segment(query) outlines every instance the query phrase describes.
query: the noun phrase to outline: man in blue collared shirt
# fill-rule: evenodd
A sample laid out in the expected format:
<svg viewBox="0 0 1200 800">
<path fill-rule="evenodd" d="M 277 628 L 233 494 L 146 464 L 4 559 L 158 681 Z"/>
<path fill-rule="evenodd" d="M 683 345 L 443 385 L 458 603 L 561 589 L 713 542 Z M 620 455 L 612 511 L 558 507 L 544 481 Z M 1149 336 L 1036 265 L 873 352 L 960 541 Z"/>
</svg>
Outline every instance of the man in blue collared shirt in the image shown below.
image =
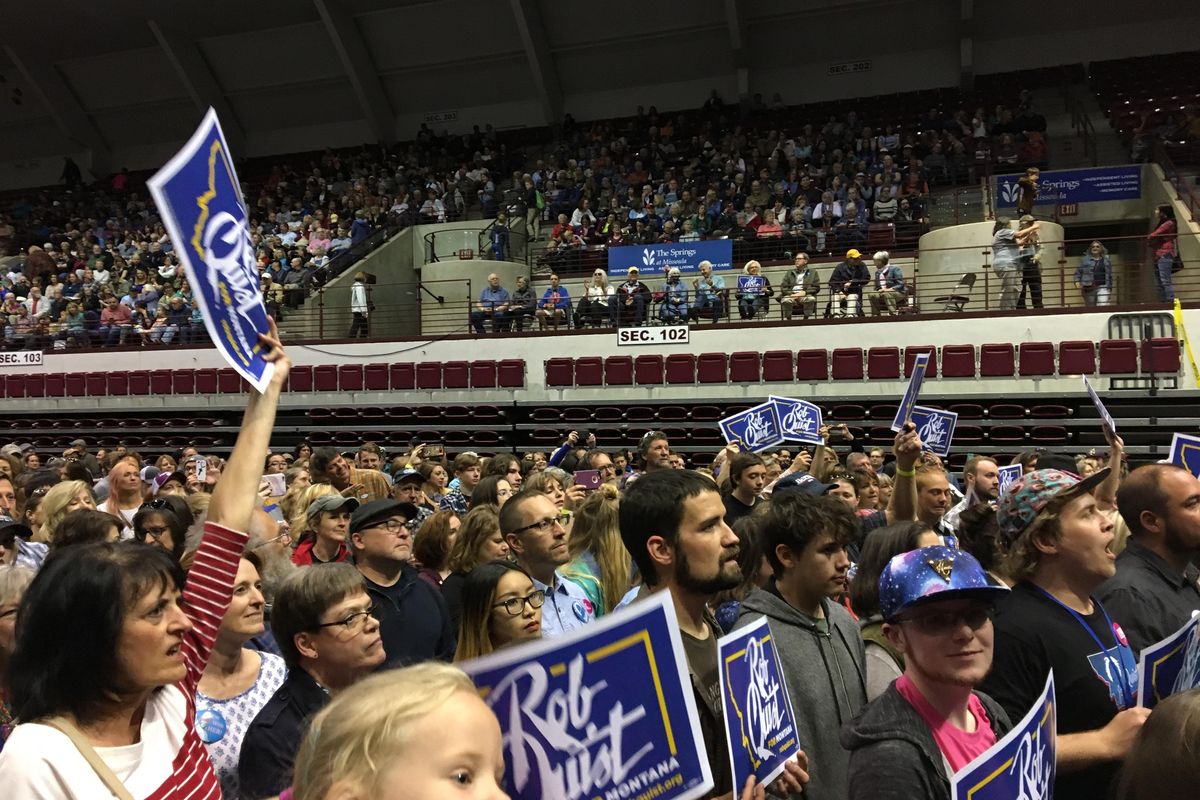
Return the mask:
<svg viewBox="0 0 1200 800">
<path fill-rule="evenodd" d="M 497 273 L 493 273 L 488 276 L 488 286 L 483 289 L 475 308 L 470 315 L 471 322 L 476 333 L 484 334 L 483 324 L 484 320 L 490 318 L 492 322 L 492 331 L 496 333 L 505 328 L 509 318 L 510 295 L 507 290 L 500 286 L 500 279 Z"/>
<path fill-rule="evenodd" d="M 578 630 L 595 619 L 595 610 L 581 586 L 558 574 L 557 570 L 569 561 L 566 532 L 560 522 L 559 509 L 547 496 L 539 492 L 523 491 L 510 498 L 500 510 L 500 528 L 516 560 L 530 575 L 536 588 L 546 592 L 542 613 L 542 637 L 550 637 Z"/>
</svg>

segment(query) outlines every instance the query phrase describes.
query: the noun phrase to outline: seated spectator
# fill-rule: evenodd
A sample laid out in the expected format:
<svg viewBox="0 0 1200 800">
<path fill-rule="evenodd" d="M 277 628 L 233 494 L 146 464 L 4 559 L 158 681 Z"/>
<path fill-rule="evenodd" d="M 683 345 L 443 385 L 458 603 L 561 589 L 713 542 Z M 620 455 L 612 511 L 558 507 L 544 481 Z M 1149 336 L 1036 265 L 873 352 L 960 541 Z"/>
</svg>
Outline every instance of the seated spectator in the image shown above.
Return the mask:
<svg viewBox="0 0 1200 800">
<path fill-rule="evenodd" d="M 793 270 L 786 273 L 781 283 L 781 306 L 783 318 L 789 321 L 792 317 L 794 307 L 799 303 L 803 319 L 815 314 L 817 298 L 820 288 L 819 278 L 815 269 L 809 267 L 808 253 L 800 252 L 795 255 Z"/>
<path fill-rule="evenodd" d="M 516 285 L 511 295 L 509 315 L 515 323 L 518 331 L 523 331 L 526 318 L 532 321 L 534 317 L 536 308 L 536 300 L 530 287 L 528 277 L 520 274 L 516 279 Z"/>
<path fill-rule="evenodd" d="M 556 274 L 550 274 L 550 286 L 545 291 L 536 312 L 540 330 L 545 330 L 548 323 L 556 330 L 561 322 L 565 324 L 567 320 L 567 314 L 571 307 L 571 301 L 569 293 L 566 288 L 560 285 L 560 277 Z"/>
<path fill-rule="evenodd" d="M 840 221 L 843 215 L 842 205 L 834 199 L 832 192 L 824 192 L 821 196 L 820 200 L 813 209 L 811 217 L 813 221 L 814 225 L 819 225 L 822 220 L 830 219 L 835 224 Z"/>
<path fill-rule="evenodd" d="M 724 280 L 721 276 L 714 274 L 712 263 L 706 260 L 699 263 L 700 276 L 692 280 L 694 295 L 693 305 L 690 311 L 690 317 L 694 322 L 702 316 L 709 316 L 713 324 L 717 322 L 723 314 L 725 285 Z"/>
<path fill-rule="evenodd" d="M 871 277 L 861 259 L 861 253 L 855 248 L 847 251 L 845 260 L 836 266 L 830 276 L 829 287 L 831 296 L 830 303 L 833 317 L 858 316 L 863 288 L 870 282 Z"/>
<path fill-rule="evenodd" d="M 769 299 L 773 294 L 769 279 L 761 274 L 761 264 L 754 259 L 745 264 L 743 271 L 743 277 L 739 278 L 738 304 L 741 319 L 752 319 L 759 314 L 765 315 L 769 305 Z"/>
<path fill-rule="evenodd" d="M 873 316 L 879 316 L 885 311 L 890 317 L 897 314 L 898 304 L 905 300 L 906 285 L 901 268 L 890 264 L 890 257 L 887 251 L 877 251 L 872 258 L 876 269 L 871 281 L 870 299 Z"/>
<path fill-rule="evenodd" d="M 586 324 L 592 327 L 600 327 L 601 320 L 605 320 L 610 327 L 616 327 L 617 304 L 615 300 L 615 289 L 608 283 L 606 271 L 598 268 L 594 271 L 576 310 L 577 320 L 575 327 L 579 328 Z"/>
<path fill-rule="evenodd" d="M 492 332 L 497 333 L 507 328 L 510 317 L 510 310 L 511 299 L 508 291 L 501 286 L 498 274 L 493 273 L 488 276 L 488 285 L 481 291 L 479 299 L 470 316 L 471 322 L 477 334 L 484 334 L 483 322 L 489 318 L 492 322 Z"/>
<path fill-rule="evenodd" d="M 619 312 L 619 321 L 622 326 L 641 326 L 645 324 L 646 314 L 646 308 L 651 298 L 651 293 L 649 289 L 639 278 L 639 271 L 637 267 L 630 267 L 627 271 L 627 280 L 617 288 L 617 300 Z"/>
<path fill-rule="evenodd" d="M 676 267 L 671 267 L 668 271 L 668 276 L 661 293 L 662 300 L 659 309 L 659 319 L 668 324 L 686 323 L 688 314 L 688 293 L 680 278 L 680 270 Z"/>
<path fill-rule="evenodd" d="M 507 647 L 541 638 L 542 608 L 546 598 L 545 591 L 535 587 L 532 579 L 523 568 L 509 561 L 491 561 L 478 566 L 467 575 L 462 590 L 462 612 L 458 632 L 458 646 L 453 659 L 457 662 L 483 656 Z"/>
<path fill-rule="evenodd" d="M 103 309 L 100 314 L 100 327 L 98 331 L 100 343 L 104 345 L 123 345 L 127 336 L 132 329 L 132 314 L 129 307 L 118 302 L 114 296 L 109 295 L 102 303 Z"/>
<path fill-rule="evenodd" d="M 384 662 L 385 656 L 378 622 L 372 615 L 372 602 L 352 564 L 319 564 L 293 573 L 278 587 L 271 613 L 271 628 L 288 669 L 287 678 L 251 722 L 245 733 L 238 761 L 237 778 L 242 798 L 253 800 L 276 797 L 292 784 L 292 770 L 297 750 L 314 715 L 330 702 L 330 694 L 342 691 L 367 676 Z"/>
<path fill-rule="evenodd" d="M 898 202 L 892 194 L 890 189 L 882 189 L 875 201 L 873 208 L 875 219 L 880 222 L 890 222 L 895 219 L 898 211 Z"/>
</svg>

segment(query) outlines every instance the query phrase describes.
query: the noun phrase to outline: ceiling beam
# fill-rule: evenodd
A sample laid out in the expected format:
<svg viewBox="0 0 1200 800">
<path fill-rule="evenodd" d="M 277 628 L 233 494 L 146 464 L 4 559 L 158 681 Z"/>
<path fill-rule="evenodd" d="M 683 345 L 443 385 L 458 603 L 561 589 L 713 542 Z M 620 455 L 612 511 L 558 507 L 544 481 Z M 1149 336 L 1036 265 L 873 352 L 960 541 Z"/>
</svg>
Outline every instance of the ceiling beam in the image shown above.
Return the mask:
<svg viewBox="0 0 1200 800">
<path fill-rule="evenodd" d="M 31 58 L 29 52 L 21 52 L 9 44 L 4 46 L 5 52 L 31 90 L 39 99 L 64 136 L 90 152 L 92 164 L 91 171 L 94 177 L 99 178 L 106 176 L 114 170 L 111 148 L 64 78 L 50 62 L 39 59 L 35 53 Z"/>
<path fill-rule="evenodd" d="M 315 5 L 337 54 L 350 81 L 367 123 L 375 140 L 389 144 L 395 141 L 396 120 L 385 90 L 352 15 L 333 0 L 314 0 Z"/>
<path fill-rule="evenodd" d="M 539 98 L 546 124 L 552 126 L 559 123 L 563 116 L 563 98 L 561 85 L 537 0 L 510 0 L 517 27 Z"/>
<path fill-rule="evenodd" d="M 739 0 L 724 0 L 726 23 L 729 33 L 735 71 L 735 78 L 739 99 L 746 99 L 750 94 L 748 59 L 746 53 L 747 49 L 745 39 L 747 28 L 742 6 Z"/>
<path fill-rule="evenodd" d="M 194 41 L 176 30 L 165 27 L 154 20 L 147 20 L 149 27 L 198 111 L 202 114 L 210 107 L 216 111 L 223 131 L 233 151 L 245 155 L 245 132 L 225 94 L 199 48 Z"/>
</svg>

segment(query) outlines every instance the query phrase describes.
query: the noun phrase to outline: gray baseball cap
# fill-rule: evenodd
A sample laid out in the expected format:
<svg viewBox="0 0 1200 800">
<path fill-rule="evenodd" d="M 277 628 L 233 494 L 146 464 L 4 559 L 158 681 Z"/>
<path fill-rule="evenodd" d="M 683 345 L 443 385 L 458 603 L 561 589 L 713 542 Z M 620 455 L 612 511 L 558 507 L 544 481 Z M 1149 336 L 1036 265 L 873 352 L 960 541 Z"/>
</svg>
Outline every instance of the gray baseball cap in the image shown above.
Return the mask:
<svg viewBox="0 0 1200 800">
<path fill-rule="evenodd" d="M 337 494 L 329 494 L 321 497 L 311 503 L 306 510 L 306 517 L 311 519 L 322 512 L 334 512 L 343 510 L 352 513 L 359 508 L 359 501 L 352 497 L 343 497 Z"/>
</svg>

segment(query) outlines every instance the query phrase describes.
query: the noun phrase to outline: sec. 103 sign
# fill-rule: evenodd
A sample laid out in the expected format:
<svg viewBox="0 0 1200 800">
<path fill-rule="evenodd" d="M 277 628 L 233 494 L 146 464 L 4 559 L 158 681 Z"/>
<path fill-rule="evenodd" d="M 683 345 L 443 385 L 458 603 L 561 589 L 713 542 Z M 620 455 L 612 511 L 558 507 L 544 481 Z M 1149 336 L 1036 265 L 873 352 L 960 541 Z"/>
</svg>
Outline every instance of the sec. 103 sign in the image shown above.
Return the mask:
<svg viewBox="0 0 1200 800">
<path fill-rule="evenodd" d="M 685 325 L 678 325 L 650 328 L 624 328 L 617 331 L 617 346 L 659 345 L 666 344 L 686 344 L 690 342 L 690 328 Z"/>
</svg>

